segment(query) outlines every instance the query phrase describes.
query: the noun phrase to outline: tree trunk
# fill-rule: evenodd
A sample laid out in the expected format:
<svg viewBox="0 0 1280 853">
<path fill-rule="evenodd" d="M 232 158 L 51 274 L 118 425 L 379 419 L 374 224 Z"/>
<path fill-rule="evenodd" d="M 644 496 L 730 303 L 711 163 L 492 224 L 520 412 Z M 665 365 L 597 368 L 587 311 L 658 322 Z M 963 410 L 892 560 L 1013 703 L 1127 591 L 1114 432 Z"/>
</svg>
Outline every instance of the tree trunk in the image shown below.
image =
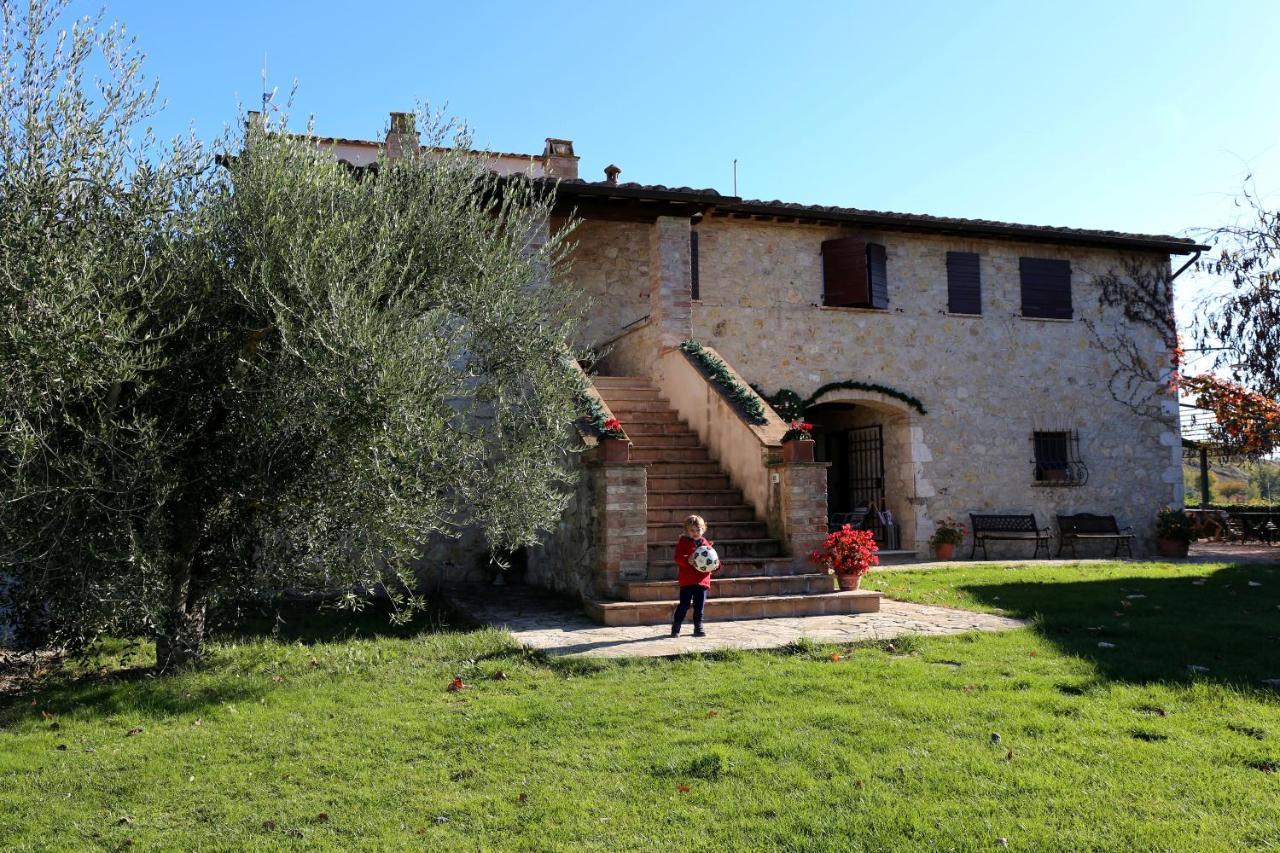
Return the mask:
<svg viewBox="0 0 1280 853">
<path fill-rule="evenodd" d="M 208 587 L 198 551 L 203 528 L 202 519 L 204 505 L 198 498 L 179 503 L 174 512 L 173 551 L 169 573 L 169 594 L 162 632 L 156 637 L 156 653 L 157 669 L 163 672 L 189 664 L 201 655 L 204 636 Z"/>
</svg>

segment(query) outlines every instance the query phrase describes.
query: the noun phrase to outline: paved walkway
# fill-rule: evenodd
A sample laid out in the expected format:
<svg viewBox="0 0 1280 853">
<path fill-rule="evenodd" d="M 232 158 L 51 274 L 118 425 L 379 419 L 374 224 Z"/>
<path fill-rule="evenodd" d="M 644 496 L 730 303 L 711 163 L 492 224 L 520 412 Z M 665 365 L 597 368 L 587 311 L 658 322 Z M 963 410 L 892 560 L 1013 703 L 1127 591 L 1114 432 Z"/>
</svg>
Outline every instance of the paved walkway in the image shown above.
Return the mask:
<svg viewBox="0 0 1280 853">
<path fill-rule="evenodd" d="M 481 622 L 509 630 L 520 644 L 555 655 L 663 657 L 722 648 L 757 649 L 781 647 L 802 637 L 818 642 L 846 642 L 892 638 L 904 634 L 944 635 L 973 631 L 997 631 L 1025 627 L 1024 621 L 987 614 L 883 599 L 881 613 L 714 622 L 707 623 L 707 638 L 693 639 L 689 625 L 680 638 L 670 638 L 666 626 L 606 627 L 593 622 L 562 600 L 527 587 L 497 587 L 482 601 L 459 590 L 454 596 Z"/>
</svg>

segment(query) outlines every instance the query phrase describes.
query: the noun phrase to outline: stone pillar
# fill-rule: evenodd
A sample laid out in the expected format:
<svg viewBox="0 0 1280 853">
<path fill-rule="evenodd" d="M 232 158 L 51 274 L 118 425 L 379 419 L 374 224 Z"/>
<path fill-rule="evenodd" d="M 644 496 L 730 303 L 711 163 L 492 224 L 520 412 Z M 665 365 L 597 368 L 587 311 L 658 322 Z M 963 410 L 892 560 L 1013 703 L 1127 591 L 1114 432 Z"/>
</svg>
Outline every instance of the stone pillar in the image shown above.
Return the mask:
<svg viewBox="0 0 1280 853">
<path fill-rule="evenodd" d="M 794 462 L 778 464 L 770 469 L 778 475 L 779 481 L 775 486 L 781 534 L 788 553 L 796 563 L 807 563 L 810 553 L 820 547 L 827 534 L 828 515 L 827 508 L 827 470 L 829 462 Z"/>
<path fill-rule="evenodd" d="M 644 580 L 647 576 L 647 464 L 642 462 L 611 462 L 596 461 L 588 463 L 593 478 L 596 504 L 595 536 L 597 567 L 594 592 L 601 597 L 617 597 L 621 594 L 620 582 L 626 580 Z"/>
<path fill-rule="evenodd" d="M 677 346 L 692 337 L 691 304 L 690 219 L 682 217 L 658 217 L 650 232 L 650 322 L 657 330 L 660 346 L 663 350 Z"/>
</svg>

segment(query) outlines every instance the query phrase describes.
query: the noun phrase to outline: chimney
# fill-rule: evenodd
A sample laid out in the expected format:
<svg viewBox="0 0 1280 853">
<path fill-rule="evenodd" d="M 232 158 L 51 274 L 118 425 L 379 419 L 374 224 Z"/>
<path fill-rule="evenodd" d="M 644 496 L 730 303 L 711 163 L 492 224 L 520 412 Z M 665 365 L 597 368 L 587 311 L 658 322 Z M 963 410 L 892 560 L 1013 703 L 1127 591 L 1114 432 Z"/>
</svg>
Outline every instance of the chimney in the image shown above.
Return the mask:
<svg viewBox="0 0 1280 853">
<path fill-rule="evenodd" d="M 612 164 L 604 168 L 604 172 L 606 177 L 606 183 L 617 186 L 618 181 L 618 177 L 622 170 L 617 166 Z"/>
<path fill-rule="evenodd" d="M 579 158 L 575 156 L 572 141 L 563 139 L 547 138 L 542 159 L 544 168 L 544 176 L 573 180 L 578 179 L 578 164 Z"/>
<path fill-rule="evenodd" d="M 387 134 L 385 142 L 385 148 L 388 159 L 396 159 L 417 152 L 420 146 L 420 138 L 416 128 L 416 118 L 413 112 L 390 112 L 390 129 Z"/>
</svg>

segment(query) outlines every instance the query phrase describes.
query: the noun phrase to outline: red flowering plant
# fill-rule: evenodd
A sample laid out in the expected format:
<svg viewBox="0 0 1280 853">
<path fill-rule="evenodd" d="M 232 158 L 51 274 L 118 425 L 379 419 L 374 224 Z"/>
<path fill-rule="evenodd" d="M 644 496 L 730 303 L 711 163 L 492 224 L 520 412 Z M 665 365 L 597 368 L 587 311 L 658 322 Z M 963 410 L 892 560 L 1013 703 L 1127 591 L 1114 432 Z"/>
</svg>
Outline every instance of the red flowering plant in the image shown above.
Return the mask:
<svg viewBox="0 0 1280 853">
<path fill-rule="evenodd" d="M 952 518 L 948 518 L 938 522 L 934 533 L 930 540 L 930 544 L 934 546 L 949 544 L 956 545 L 961 543 L 967 533 L 965 526 Z"/>
<path fill-rule="evenodd" d="M 620 439 L 625 435 L 622 429 L 620 421 L 617 418 L 611 417 L 604 420 L 601 425 L 600 430 L 603 437 Z"/>
<path fill-rule="evenodd" d="M 790 423 L 790 429 L 782 436 L 782 441 L 812 440 L 812 435 L 811 431 L 815 428 L 813 424 L 794 419 Z"/>
<path fill-rule="evenodd" d="M 845 524 L 840 529 L 828 534 L 823 544 L 823 549 L 813 551 L 810 556 L 810 560 L 823 568 L 827 574 L 862 576 L 869 572 L 872 567 L 879 564 L 878 549 L 871 531 L 853 529 L 851 525 Z"/>
</svg>

